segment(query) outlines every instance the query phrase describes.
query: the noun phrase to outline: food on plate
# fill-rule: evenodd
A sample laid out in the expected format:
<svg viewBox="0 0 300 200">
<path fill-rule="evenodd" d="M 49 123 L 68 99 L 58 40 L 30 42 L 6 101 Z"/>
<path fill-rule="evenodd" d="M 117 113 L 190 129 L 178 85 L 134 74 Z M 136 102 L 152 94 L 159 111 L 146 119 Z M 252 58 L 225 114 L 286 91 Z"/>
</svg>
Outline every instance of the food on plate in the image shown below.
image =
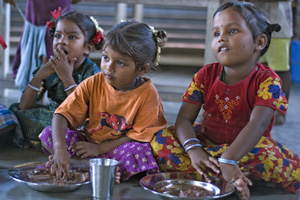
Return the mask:
<svg viewBox="0 0 300 200">
<path fill-rule="evenodd" d="M 195 188 L 191 188 L 186 190 L 180 190 L 179 197 L 201 197 L 208 196 L 212 196 L 215 194 L 211 191 L 209 191 L 205 189 L 197 187 L 193 187 Z"/>
<path fill-rule="evenodd" d="M 193 180 L 179 179 L 174 179 L 172 180 L 165 180 L 155 183 L 153 189 L 158 192 L 167 195 L 175 196 L 180 197 L 197 197 L 212 196 L 216 195 L 220 193 L 219 189 L 215 186 L 208 183 Z"/>
<path fill-rule="evenodd" d="M 81 168 L 75 169 L 70 169 L 69 172 L 70 176 L 69 177 L 65 176 L 58 178 L 51 174 L 49 169 L 47 168 L 38 168 L 31 170 L 27 170 L 24 175 L 26 180 L 30 182 L 37 183 L 45 183 L 61 185 L 69 185 L 73 184 L 82 183 L 89 180 L 90 179 L 89 172 L 86 172 L 79 169 Z"/>
</svg>

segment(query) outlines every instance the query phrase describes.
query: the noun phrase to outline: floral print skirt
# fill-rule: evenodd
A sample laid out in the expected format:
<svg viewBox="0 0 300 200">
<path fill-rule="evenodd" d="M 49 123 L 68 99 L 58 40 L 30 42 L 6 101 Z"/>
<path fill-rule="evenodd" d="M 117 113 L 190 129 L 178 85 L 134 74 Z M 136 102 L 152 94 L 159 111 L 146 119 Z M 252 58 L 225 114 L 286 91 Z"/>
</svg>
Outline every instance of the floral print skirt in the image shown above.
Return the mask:
<svg viewBox="0 0 300 200">
<path fill-rule="evenodd" d="M 246 172 L 250 173 L 250 179 L 255 180 L 262 180 L 266 182 L 272 182 L 295 194 L 300 187 L 300 161 L 299 156 L 271 138 L 268 138 L 263 136 L 253 150 L 239 160 L 238 164 L 242 172 Z M 159 165 L 161 171 L 168 172 L 180 171 L 184 173 L 196 173 L 196 171 L 192 165 L 189 157 L 182 147 L 178 139 L 174 135 L 174 125 L 157 133 L 156 133 L 150 144 L 154 155 Z M 220 157 L 229 145 L 227 144 L 217 145 L 202 136 L 199 131 L 201 124 L 199 123 L 195 123 L 194 128 L 196 130 L 197 136 L 206 151 L 214 157 Z"/>
<path fill-rule="evenodd" d="M 119 165 L 121 176 L 121 181 L 128 180 L 132 176 L 141 172 L 145 172 L 149 174 L 159 173 L 159 167 L 151 151 L 151 148 L 149 143 L 132 142 L 128 142 L 118 147 L 117 147 L 111 151 L 98 157 L 103 158 L 115 159 L 119 162 L 118 167 Z M 49 156 L 53 150 L 53 146 L 52 135 L 51 127 L 46 127 L 39 136 L 42 144 L 42 148 L 44 152 Z M 66 139 L 67 147 L 69 147 L 72 143 L 76 143 L 78 141 L 86 141 L 83 133 L 75 130 L 68 129 L 66 135 Z M 74 156 L 76 152 L 69 151 L 70 156 Z"/>
</svg>

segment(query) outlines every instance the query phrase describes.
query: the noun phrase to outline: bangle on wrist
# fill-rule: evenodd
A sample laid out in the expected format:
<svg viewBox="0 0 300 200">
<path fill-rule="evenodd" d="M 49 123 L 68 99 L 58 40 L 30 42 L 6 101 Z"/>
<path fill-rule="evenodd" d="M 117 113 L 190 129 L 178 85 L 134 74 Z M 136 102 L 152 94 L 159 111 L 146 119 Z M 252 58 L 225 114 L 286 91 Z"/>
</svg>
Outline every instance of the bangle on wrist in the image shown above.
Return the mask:
<svg viewBox="0 0 300 200">
<path fill-rule="evenodd" d="M 192 145 L 186 148 L 185 151 L 186 153 L 191 149 L 195 147 L 202 147 L 202 145 L 200 144 L 196 144 Z"/>
<path fill-rule="evenodd" d="M 37 92 L 40 92 L 40 89 L 34 86 L 30 83 L 28 83 L 28 86 L 32 89 Z"/>
<path fill-rule="evenodd" d="M 230 160 L 222 158 L 218 158 L 218 162 L 232 165 L 237 165 L 237 161 L 233 160 Z"/>
<path fill-rule="evenodd" d="M 199 143 L 201 142 L 196 138 L 189 138 L 191 139 L 187 139 L 183 144 L 183 147 L 185 150 L 185 146 L 188 142 L 193 141 L 197 141 Z"/>
<path fill-rule="evenodd" d="M 67 87 L 64 88 L 65 93 L 66 92 L 72 88 L 79 86 L 76 84 L 72 84 L 74 85 L 71 85 Z"/>
</svg>

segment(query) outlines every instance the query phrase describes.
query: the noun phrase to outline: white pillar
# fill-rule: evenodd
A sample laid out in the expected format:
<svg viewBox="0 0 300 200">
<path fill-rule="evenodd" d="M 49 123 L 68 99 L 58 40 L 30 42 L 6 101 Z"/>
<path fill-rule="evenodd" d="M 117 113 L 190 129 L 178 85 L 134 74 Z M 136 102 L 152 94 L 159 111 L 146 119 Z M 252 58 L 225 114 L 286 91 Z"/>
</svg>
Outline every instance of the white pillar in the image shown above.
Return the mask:
<svg viewBox="0 0 300 200">
<path fill-rule="evenodd" d="M 142 4 L 135 4 L 134 7 L 134 17 L 137 21 L 142 22 L 143 22 L 143 11 L 144 5 Z"/>
<path fill-rule="evenodd" d="M 0 79 L 4 80 L 7 78 L 9 71 L 10 62 L 9 61 L 10 44 L 9 40 L 10 36 L 10 14 L 11 8 L 10 4 L 6 3 L 4 5 L 2 0 L 0 0 L 0 6 L 1 4 L 0 13 L 0 33 L 2 36 L 7 45 L 7 47 L 4 51 L 1 45 L 0 48 Z M 0 95 L 1 97 L 6 96 L 6 91 L 5 87 L 0 87 Z"/>
<path fill-rule="evenodd" d="M 10 25 L 11 19 L 11 5 L 8 3 L 7 2 L 5 7 L 6 7 L 5 11 L 6 11 L 5 25 L 5 29 L 4 38 L 6 42 L 7 46 L 7 48 L 4 52 L 4 71 L 3 69 L 4 78 L 7 78 L 7 74 L 8 75 L 10 71 L 9 67 L 10 69 L 10 31 L 11 23 Z"/>
<path fill-rule="evenodd" d="M 126 20 L 127 18 L 127 4 L 123 3 L 119 3 L 117 4 L 116 15 L 116 23 L 118 23 L 122 20 Z"/>
<path fill-rule="evenodd" d="M 212 32 L 213 24 L 213 15 L 216 10 L 220 5 L 220 0 L 211 0 L 208 4 L 207 12 L 207 16 L 206 33 L 205 45 L 204 60 L 204 65 L 207 64 L 211 63 L 216 61 L 211 48 L 211 42 L 213 38 Z"/>
</svg>

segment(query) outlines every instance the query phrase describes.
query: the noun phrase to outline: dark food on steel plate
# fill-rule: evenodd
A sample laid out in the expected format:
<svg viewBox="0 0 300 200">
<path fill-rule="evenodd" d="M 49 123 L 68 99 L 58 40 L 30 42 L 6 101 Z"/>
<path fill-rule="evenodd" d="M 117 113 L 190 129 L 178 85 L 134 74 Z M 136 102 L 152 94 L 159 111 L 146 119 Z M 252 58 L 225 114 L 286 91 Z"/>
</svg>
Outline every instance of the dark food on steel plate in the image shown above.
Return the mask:
<svg viewBox="0 0 300 200">
<path fill-rule="evenodd" d="M 213 196 L 214 194 L 214 193 L 205 189 L 197 187 L 195 187 L 190 189 L 184 190 L 180 190 L 179 197 L 198 197 L 209 196 Z"/>
<path fill-rule="evenodd" d="M 59 179 L 50 173 L 50 170 L 46 168 L 41 168 L 43 169 L 39 169 L 27 170 L 25 176 L 26 178 L 24 179 L 28 179 L 27 181 L 35 183 L 47 183 L 61 185 L 69 185 L 73 184 L 82 183 L 88 180 L 89 180 L 89 172 L 81 172 L 81 170 L 79 169 L 70 169 L 69 171 L 70 177 L 65 176 L 65 175 Z"/>
</svg>

